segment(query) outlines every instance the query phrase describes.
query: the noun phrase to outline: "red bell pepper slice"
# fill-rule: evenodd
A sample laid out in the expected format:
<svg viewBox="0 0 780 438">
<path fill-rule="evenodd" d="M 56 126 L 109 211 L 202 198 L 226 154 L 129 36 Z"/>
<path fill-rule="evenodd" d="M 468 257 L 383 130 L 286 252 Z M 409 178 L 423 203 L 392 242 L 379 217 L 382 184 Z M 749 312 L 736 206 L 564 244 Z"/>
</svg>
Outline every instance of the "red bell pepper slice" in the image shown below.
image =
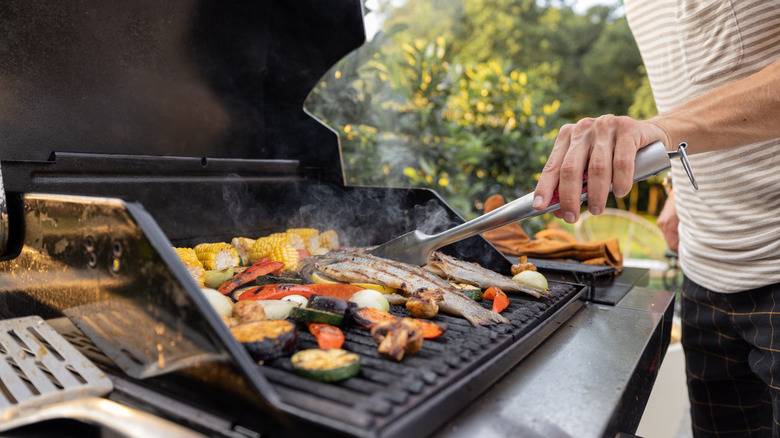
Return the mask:
<svg viewBox="0 0 780 438">
<path fill-rule="evenodd" d="M 241 294 L 238 300 L 273 300 L 280 299 L 289 295 L 301 295 L 307 298 L 314 294 L 327 296 L 349 300 L 355 292 L 364 289 L 359 286 L 348 284 L 269 284 L 257 289 L 251 289 Z"/>
<path fill-rule="evenodd" d="M 231 279 L 223 283 L 217 290 L 225 296 L 235 289 L 256 280 L 259 276 L 275 273 L 283 268 L 284 264 L 280 262 L 274 261 L 264 258 L 254 263 L 241 273 L 235 276 Z"/>
<path fill-rule="evenodd" d="M 500 289 L 496 287 L 490 287 L 483 293 L 483 298 L 493 300 L 493 306 L 491 310 L 494 312 L 499 313 L 508 307 L 509 303 L 509 300 L 506 294 Z"/>
<path fill-rule="evenodd" d="M 311 322 L 307 323 L 309 330 L 316 338 L 320 349 L 337 349 L 342 347 L 345 339 L 342 331 L 337 327 L 331 325 L 320 323 L 314 323 Z"/>
</svg>

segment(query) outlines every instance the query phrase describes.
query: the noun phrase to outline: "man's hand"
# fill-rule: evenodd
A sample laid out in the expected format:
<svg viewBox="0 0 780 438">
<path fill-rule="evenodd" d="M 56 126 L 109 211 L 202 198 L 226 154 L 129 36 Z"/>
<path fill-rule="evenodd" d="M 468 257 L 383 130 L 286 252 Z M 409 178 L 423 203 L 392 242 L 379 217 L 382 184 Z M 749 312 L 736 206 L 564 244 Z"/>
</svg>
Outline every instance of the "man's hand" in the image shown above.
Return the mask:
<svg viewBox="0 0 780 438">
<path fill-rule="evenodd" d="M 679 238 L 678 230 L 679 220 L 676 212 L 673 191 L 671 191 L 657 219 L 657 223 L 663 234 L 668 247 L 671 251 L 678 252 Z"/>
<path fill-rule="evenodd" d="M 659 140 L 668 146 L 666 132 L 654 123 L 635 120 L 629 117 L 619 117 L 611 115 L 606 115 L 595 119 L 589 118 L 583 119 L 575 124 L 564 125 L 560 131 L 548 160 L 541 175 L 535 191 L 534 208 L 541 210 L 549 205 L 556 187 L 558 188 L 561 209 L 553 214 L 569 223 L 574 223 L 579 217 L 583 175 L 587 170 L 588 207 L 591 214 L 599 214 L 604 211 L 611 185 L 616 196 L 621 197 L 627 195 L 633 184 L 634 162 L 637 150 Z"/>
</svg>

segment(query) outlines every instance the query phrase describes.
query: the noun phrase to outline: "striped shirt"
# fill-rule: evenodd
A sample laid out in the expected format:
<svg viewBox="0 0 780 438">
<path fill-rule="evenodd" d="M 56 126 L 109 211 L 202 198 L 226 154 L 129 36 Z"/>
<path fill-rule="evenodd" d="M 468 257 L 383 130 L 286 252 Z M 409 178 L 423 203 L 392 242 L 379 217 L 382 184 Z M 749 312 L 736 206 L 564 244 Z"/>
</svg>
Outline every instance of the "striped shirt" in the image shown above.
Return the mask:
<svg viewBox="0 0 780 438">
<path fill-rule="evenodd" d="M 741 147 L 692 155 L 690 161 L 699 186 L 699 191 L 694 191 L 677 159 L 671 172 L 675 183 L 675 200 L 680 223 L 679 257 L 683 271 L 696 283 L 717 292 L 737 292 L 780 282 L 780 138 Z M 640 49 L 659 112 L 664 112 L 698 95 L 758 71 L 780 57 L 780 0 L 624 0 L 627 19 Z"/>
</svg>

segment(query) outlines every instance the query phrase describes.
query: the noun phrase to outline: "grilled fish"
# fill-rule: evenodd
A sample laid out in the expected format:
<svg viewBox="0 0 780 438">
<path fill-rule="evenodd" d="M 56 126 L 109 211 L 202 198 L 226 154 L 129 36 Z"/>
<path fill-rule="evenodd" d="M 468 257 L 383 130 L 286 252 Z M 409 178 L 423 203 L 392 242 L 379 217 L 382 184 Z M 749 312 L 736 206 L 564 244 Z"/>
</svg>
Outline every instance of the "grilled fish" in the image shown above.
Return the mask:
<svg viewBox="0 0 780 438">
<path fill-rule="evenodd" d="M 443 278 L 471 284 L 478 286 L 483 289 L 494 286 L 505 292 L 522 292 L 538 298 L 548 293 L 547 291 L 522 284 L 507 277 L 490 270 L 481 267 L 477 264 L 457 259 L 437 251 L 432 254 L 425 268 L 431 272 Z"/>
<path fill-rule="evenodd" d="M 509 323 L 506 318 L 481 306 L 458 291 L 449 283 L 431 272 L 417 266 L 376 257 L 366 253 L 367 249 L 340 249 L 331 251 L 323 255 L 310 256 L 301 261 L 298 268 L 298 274 L 311 282 L 313 272 L 319 272 L 338 281 L 358 283 L 376 283 L 399 290 L 403 296 L 417 296 L 426 291 L 441 293 L 443 300 L 438 302 L 440 310 L 453 315 L 462 316 L 475 325 L 489 325 L 497 323 Z"/>
</svg>

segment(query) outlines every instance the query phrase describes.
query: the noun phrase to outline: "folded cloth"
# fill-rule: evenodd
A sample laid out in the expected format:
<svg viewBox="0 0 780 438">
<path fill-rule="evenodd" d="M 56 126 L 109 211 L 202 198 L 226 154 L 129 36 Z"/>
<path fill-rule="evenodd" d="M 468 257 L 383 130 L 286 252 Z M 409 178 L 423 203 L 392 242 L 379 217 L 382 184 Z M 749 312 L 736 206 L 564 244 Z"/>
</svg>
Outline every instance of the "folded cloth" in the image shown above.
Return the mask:
<svg viewBox="0 0 780 438">
<path fill-rule="evenodd" d="M 534 258 L 560 260 L 576 260 L 584 264 L 612 266 L 619 272 L 623 269 L 623 258 L 617 238 L 588 242 L 575 242 L 550 238 L 544 238 L 530 239 L 517 222 L 483 232 L 483 236 L 505 255 L 518 256 L 526 256 Z M 496 194 L 486 200 L 484 210 L 485 214 L 507 203 L 501 195 Z"/>
<path fill-rule="evenodd" d="M 550 239 L 536 239 L 514 248 L 512 255 L 520 256 L 525 255 L 532 258 L 551 259 L 571 259 L 579 261 L 584 264 L 612 266 L 619 272 L 623 267 L 623 259 L 617 238 L 611 238 L 606 240 L 578 243 L 573 243 Z"/>
</svg>

